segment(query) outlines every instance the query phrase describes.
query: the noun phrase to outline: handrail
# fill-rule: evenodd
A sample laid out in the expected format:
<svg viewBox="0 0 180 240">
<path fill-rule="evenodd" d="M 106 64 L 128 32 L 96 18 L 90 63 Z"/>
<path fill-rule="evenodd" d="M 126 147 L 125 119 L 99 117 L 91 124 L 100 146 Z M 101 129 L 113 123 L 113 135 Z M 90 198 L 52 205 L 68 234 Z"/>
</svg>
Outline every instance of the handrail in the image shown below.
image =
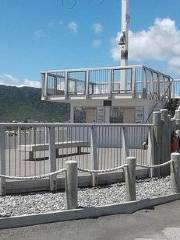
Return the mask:
<svg viewBox="0 0 180 240">
<path fill-rule="evenodd" d="M 150 117 L 152 114 L 154 110 L 159 103 L 160 102 L 156 102 L 148 116 L 147 120 L 144 122 L 147 123 L 149 121 Z M 169 90 L 171 85 L 172 85 L 173 81 L 171 81 L 163 96 L 160 98 L 160 101 L 163 101 L 164 97 L 165 99 L 166 94 Z"/>
<path fill-rule="evenodd" d="M 112 84 L 115 84 L 114 79 L 114 71 L 118 70 L 145 71 L 149 71 L 158 75 L 162 75 L 165 78 L 170 82 L 171 82 L 172 78 L 168 75 L 160 72 L 151 68 L 147 67 L 143 65 L 130 65 L 126 66 L 122 66 L 124 67 L 119 66 L 105 67 L 83 68 L 58 70 L 51 70 L 43 71 L 40 73 L 44 75 L 44 77 L 43 81 L 46 81 L 46 86 L 50 80 L 50 86 L 46 91 L 46 93 L 42 95 L 42 99 L 46 99 L 46 97 L 51 97 L 55 95 L 59 96 L 63 96 L 67 99 L 65 92 L 67 92 L 69 96 L 70 95 L 77 95 L 81 94 L 86 95 L 109 94 L 121 94 L 121 92 L 125 93 L 130 89 L 124 89 L 120 87 L 120 85 L 116 92 L 116 90 L 112 90 Z M 109 75 L 104 78 L 110 78 L 108 79 L 104 79 L 107 81 L 103 82 L 102 76 L 100 77 L 99 78 L 98 83 L 95 82 L 91 83 L 91 81 L 87 81 L 87 76 L 89 76 L 89 72 L 92 72 L 92 74 L 96 74 L 96 71 L 111 71 L 111 78 Z M 104 92 L 97 89 L 97 91 L 101 92 L 96 92 L 96 91 L 91 93 L 87 93 L 86 89 L 90 89 L 89 88 L 91 84 L 98 84 L 102 87 L 103 85 L 107 87 Z M 68 88 L 68 84 L 66 84 L 67 80 L 70 81 L 73 80 L 77 83 L 78 83 L 78 81 L 83 83 L 83 89 L 79 88 L 79 89 L 77 93 L 77 85 L 72 85 L 72 91 Z M 67 73 L 72 73 L 74 74 L 79 72 L 84 72 L 86 76 L 83 76 L 83 79 L 76 79 L 76 77 L 69 78 L 67 79 Z M 62 82 L 64 81 L 64 85 L 59 89 L 57 89 L 57 78 L 56 73 L 58 76 L 58 72 L 63 77 L 59 76 Z M 135 84 L 141 82 L 139 83 L 143 84 L 143 77 L 140 81 L 132 76 L 131 77 L 131 85 L 137 86 Z M 48 76 L 51 76 L 55 79 L 49 80 Z M 60 92 L 56 92 L 56 90 L 59 90 L 66 91 L 61 93 Z M 95 81 L 93 80 L 94 76 L 92 75 L 90 80 Z M 54 81 L 54 83 L 51 84 L 51 81 Z M 120 81 L 119 77 L 117 81 Z M 157 83 L 160 84 L 159 80 Z M 131 74 L 133 74 L 132 71 Z"/>
<path fill-rule="evenodd" d="M 137 126 L 141 127 L 145 126 L 150 127 L 154 125 L 150 124 L 134 123 L 127 123 L 129 124 L 123 123 L 0 123 L 0 128 L 7 127 L 94 127 L 92 126 L 101 127 L 133 127 Z"/>
<path fill-rule="evenodd" d="M 103 70 L 107 70 L 122 69 L 140 68 L 144 67 L 142 66 L 144 65 L 130 65 L 126 66 L 122 66 L 124 67 L 118 66 L 110 66 L 98 67 L 80 68 L 75 68 L 63 69 L 57 70 L 59 69 L 51 70 L 46 70 L 39 72 L 43 74 L 46 73 L 50 73 L 65 72 L 73 72 L 84 71 Z"/>
</svg>

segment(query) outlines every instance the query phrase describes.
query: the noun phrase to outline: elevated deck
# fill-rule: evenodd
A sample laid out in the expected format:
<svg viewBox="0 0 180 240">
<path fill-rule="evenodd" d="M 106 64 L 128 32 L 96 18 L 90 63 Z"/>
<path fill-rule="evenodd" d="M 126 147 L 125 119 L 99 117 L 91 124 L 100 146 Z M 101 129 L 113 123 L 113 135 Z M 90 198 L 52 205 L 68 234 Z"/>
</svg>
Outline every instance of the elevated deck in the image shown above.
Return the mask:
<svg viewBox="0 0 180 240">
<path fill-rule="evenodd" d="M 171 97 L 171 88 L 173 80 L 170 76 L 142 65 L 133 65 L 131 66 L 123 67 L 117 66 L 113 67 L 93 68 L 70 69 L 62 70 L 55 70 L 45 71 L 41 72 L 42 78 L 42 100 L 50 101 L 63 102 L 72 102 L 82 100 L 85 102 L 89 100 L 103 100 L 134 99 L 161 100 L 166 99 Z"/>
</svg>

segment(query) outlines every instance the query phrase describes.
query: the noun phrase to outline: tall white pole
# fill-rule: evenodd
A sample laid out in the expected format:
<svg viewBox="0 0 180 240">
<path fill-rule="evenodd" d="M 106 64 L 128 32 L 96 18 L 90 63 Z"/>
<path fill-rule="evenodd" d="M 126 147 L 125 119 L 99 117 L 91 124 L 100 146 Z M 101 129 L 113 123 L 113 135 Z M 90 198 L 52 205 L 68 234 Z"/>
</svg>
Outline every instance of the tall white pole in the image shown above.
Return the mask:
<svg viewBox="0 0 180 240">
<path fill-rule="evenodd" d="M 128 64 L 128 39 L 129 23 L 128 6 L 128 0 L 120 0 L 122 1 L 121 14 L 121 32 L 120 39 L 119 43 L 121 52 L 121 67 L 129 65 Z M 125 70 L 121 72 L 121 90 L 127 91 L 127 75 Z"/>
<path fill-rule="evenodd" d="M 128 6 L 128 0 L 121 0 L 122 2 L 121 25 L 121 35 L 119 44 L 121 49 L 121 66 L 127 66 L 128 64 L 128 37 L 129 23 Z"/>
</svg>

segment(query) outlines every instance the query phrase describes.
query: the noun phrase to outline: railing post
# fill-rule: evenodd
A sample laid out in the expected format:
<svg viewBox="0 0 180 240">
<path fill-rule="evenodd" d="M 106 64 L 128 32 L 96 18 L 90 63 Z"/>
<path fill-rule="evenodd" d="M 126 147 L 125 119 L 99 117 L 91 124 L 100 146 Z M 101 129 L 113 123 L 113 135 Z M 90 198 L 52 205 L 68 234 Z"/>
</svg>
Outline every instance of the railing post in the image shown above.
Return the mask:
<svg viewBox="0 0 180 240">
<path fill-rule="evenodd" d="M 110 76 L 108 84 L 108 87 L 109 91 L 108 91 L 110 99 L 112 96 L 112 86 L 114 77 L 114 73 L 112 68 L 110 71 Z"/>
<path fill-rule="evenodd" d="M 160 96 L 160 74 L 159 73 L 157 74 L 158 80 L 158 85 L 157 83 L 158 89 L 157 88 L 158 95 L 158 99 L 159 101 L 161 97 Z"/>
<path fill-rule="evenodd" d="M 64 87 L 64 91 L 65 97 L 67 100 L 68 96 L 68 73 L 66 70 L 65 74 L 65 78 Z"/>
<path fill-rule="evenodd" d="M 123 161 L 125 164 L 126 159 L 129 155 L 128 143 L 127 132 L 127 128 L 123 127 L 122 130 L 122 136 L 121 134 L 122 140 L 122 159 L 125 161 Z"/>
<path fill-rule="evenodd" d="M 87 99 L 89 96 L 89 70 L 86 71 L 86 75 L 85 88 L 85 93 Z"/>
<path fill-rule="evenodd" d="M 0 127 L 0 163 L 1 175 L 5 175 L 6 174 L 6 170 L 5 153 L 5 129 L 2 127 Z M 3 177 L 1 177 L 0 180 L 0 194 L 1 196 L 6 195 L 6 179 Z"/>
<path fill-rule="evenodd" d="M 46 99 L 47 96 L 48 82 L 48 75 L 47 71 L 44 75 L 44 85 L 43 94 Z"/>
<path fill-rule="evenodd" d="M 53 127 L 49 127 L 49 154 L 50 168 L 50 172 L 55 172 L 56 170 L 56 156 L 55 139 L 55 128 Z M 53 193 L 54 192 L 57 190 L 57 176 L 55 175 L 51 176 L 50 177 L 50 189 Z"/>
<path fill-rule="evenodd" d="M 94 170 L 98 170 L 97 152 L 97 137 L 96 126 L 92 125 L 91 130 L 91 169 Z M 96 173 L 92 173 L 92 186 L 96 186 L 97 184 L 97 175 Z"/>
<path fill-rule="evenodd" d="M 18 150 L 20 148 L 21 140 L 21 129 L 22 128 L 18 127 L 17 132 L 17 138 Z"/>
<path fill-rule="evenodd" d="M 171 181 L 172 189 L 174 193 L 180 193 L 180 153 L 172 153 L 171 156 L 171 160 L 174 160 L 171 163 Z"/>
<path fill-rule="evenodd" d="M 161 160 L 161 138 L 162 134 L 161 119 L 161 113 L 159 112 L 153 112 L 153 123 L 154 139 L 154 154 L 153 161 L 155 161 L 151 164 L 156 165 L 160 164 Z M 160 169 L 153 169 L 153 176 L 160 176 Z"/>
<path fill-rule="evenodd" d="M 127 163 L 128 165 L 125 170 L 125 182 L 127 198 L 127 201 L 135 201 L 136 199 L 136 158 L 134 157 L 128 157 L 127 159 Z"/>
<path fill-rule="evenodd" d="M 66 189 L 67 205 L 67 209 L 77 209 L 78 207 L 78 175 L 77 162 L 75 161 L 67 161 L 66 164 L 66 170 L 67 168 L 66 177 L 66 186 L 65 184 Z"/>
</svg>

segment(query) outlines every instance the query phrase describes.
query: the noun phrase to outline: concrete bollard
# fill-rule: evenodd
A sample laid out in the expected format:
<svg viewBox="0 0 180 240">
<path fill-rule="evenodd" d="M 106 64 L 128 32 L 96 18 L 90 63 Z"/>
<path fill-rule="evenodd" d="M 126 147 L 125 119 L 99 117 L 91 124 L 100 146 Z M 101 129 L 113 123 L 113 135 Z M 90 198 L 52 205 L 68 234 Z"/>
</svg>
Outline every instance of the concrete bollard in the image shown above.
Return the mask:
<svg viewBox="0 0 180 240">
<path fill-rule="evenodd" d="M 128 157 L 127 159 L 127 163 L 128 165 L 125 170 L 125 182 L 127 198 L 127 201 L 135 201 L 136 199 L 136 158 L 134 157 Z"/>
<path fill-rule="evenodd" d="M 78 207 L 78 175 L 77 162 L 75 161 L 67 161 L 66 164 L 67 171 L 66 176 L 66 186 L 65 186 L 67 202 L 67 209 L 77 209 Z"/>
<path fill-rule="evenodd" d="M 173 192 L 178 193 L 180 193 L 180 153 L 172 153 L 171 156 L 171 160 L 173 160 L 173 162 L 171 164 L 171 183 Z"/>
</svg>

